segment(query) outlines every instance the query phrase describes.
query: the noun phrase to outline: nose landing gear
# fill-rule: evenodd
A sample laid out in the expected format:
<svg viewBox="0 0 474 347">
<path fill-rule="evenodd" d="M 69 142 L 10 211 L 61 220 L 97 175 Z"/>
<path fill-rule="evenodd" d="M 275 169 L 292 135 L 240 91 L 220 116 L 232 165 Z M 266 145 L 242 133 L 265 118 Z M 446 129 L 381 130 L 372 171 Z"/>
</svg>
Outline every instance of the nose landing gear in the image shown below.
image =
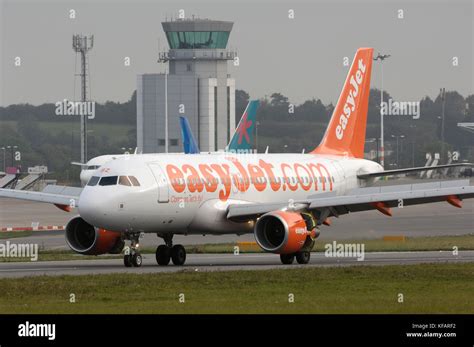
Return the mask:
<svg viewBox="0 0 474 347">
<path fill-rule="evenodd" d="M 124 261 L 124 265 L 127 267 L 140 267 L 142 264 L 143 259 L 139 251 L 139 241 L 140 233 L 132 233 L 128 235 L 128 236 L 131 241 L 131 245 L 130 247 L 125 249 Z"/>
<path fill-rule="evenodd" d="M 173 234 L 169 234 L 165 235 L 157 235 L 165 240 L 165 245 L 161 245 L 157 247 L 156 254 L 156 260 L 159 266 L 165 266 L 169 264 L 170 260 L 176 265 L 180 266 L 185 264 L 186 258 L 186 252 L 185 248 L 181 245 L 175 245 L 173 246 L 172 242 Z"/>
</svg>

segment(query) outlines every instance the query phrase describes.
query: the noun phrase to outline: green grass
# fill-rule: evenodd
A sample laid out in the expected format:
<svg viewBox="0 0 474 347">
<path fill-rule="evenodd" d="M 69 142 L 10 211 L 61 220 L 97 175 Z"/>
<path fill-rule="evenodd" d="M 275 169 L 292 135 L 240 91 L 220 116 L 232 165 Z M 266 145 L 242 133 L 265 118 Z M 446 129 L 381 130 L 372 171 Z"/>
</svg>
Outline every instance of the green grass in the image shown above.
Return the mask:
<svg viewBox="0 0 474 347">
<path fill-rule="evenodd" d="M 452 251 L 454 246 L 461 250 L 474 250 L 474 234 L 466 235 L 407 238 L 405 242 L 395 241 L 385 241 L 381 239 L 353 240 L 338 240 L 338 243 L 364 243 L 365 252 L 392 251 L 436 251 L 441 250 Z M 86 260 L 97 259 L 97 256 L 81 256 L 69 250 L 41 250 L 40 248 L 38 259 L 40 261 Z M 198 254 L 209 253 L 213 254 L 224 253 L 233 253 L 237 244 L 233 243 L 227 243 L 223 244 L 214 244 L 190 245 L 185 247 L 188 254 Z M 321 252 L 325 251 L 325 244 L 330 243 L 328 240 L 317 240 L 313 251 L 317 252 Z M 257 246 L 251 247 L 242 247 L 238 250 L 242 253 L 255 253 L 264 252 Z M 30 261 L 30 258 L 0 258 L 0 262 L 9 262 Z M 154 254 L 156 249 L 151 247 L 145 247 L 140 250 L 144 254 Z M 118 259 L 122 257 L 121 255 L 105 255 L 109 259 Z M 15 236 L 22 232 L 14 232 L 12 233 L 0 233 L 0 239 L 3 234 L 14 234 Z"/>
<path fill-rule="evenodd" d="M 48 277 L 47 276 L 0 280 L 0 312 L 5 313 L 197 313 L 468 313 L 474 312 L 474 263 L 464 264 L 430 264 L 401 266 L 367 266 L 324 268 L 300 268 L 259 271 L 202 272 L 188 272 L 152 274 L 120 274 Z M 179 303 L 179 293 L 185 294 L 185 303 Z M 404 303 L 398 303 L 398 293 L 404 294 Z M 76 295 L 76 303 L 69 302 L 71 292 Z M 294 295 L 295 303 L 288 303 L 289 293 Z"/>
<path fill-rule="evenodd" d="M 351 240 L 338 240 L 338 242 L 351 243 L 364 243 L 365 251 L 413 251 L 428 251 L 447 250 L 452 251 L 455 245 L 459 250 L 474 250 L 474 234 L 465 234 L 467 235 L 449 236 L 409 237 L 404 242 L 398 241 L 385 241 L 381 239 Z M 325 244 L 331 242 L 326 240 L 317 242 L 314 249 L 323 251 Z"/>
<path fill-rule="evenodd" d="M 474 234 L 466 234 L 468 235 L 450 236 L 420 237 L 408 238 L 404 241 L 385 241 L 382 239 L 365 239 L 343 240 L 337 240 L 338 243 L 363 243 L 366 252 L 397 251 L 432 251 L 445 250 L 452 251 L 454 246 L 461 250 L 474 250 Z M 225 244 L 210 244 L 186 246 L 187 253 L 234 253 L 234 247 L 238 244 L 232 243 Z M 328 240 L 321 240 L 317 239 L 313 251 L 317 252 L 321 252 L 325 251 L 325 244 L 333 242 Z M 258 246 L 248 247 L 243 246 L 238 250 L 242 253 L 249 253 L 264 252 Z M 154 253 L 155 250 L 151 248 L 145 248 L 143 253 Z"/>
<path fill-rule="evenodd" d="M 32 231 L 15 231 L 13 232 L 0 232 L 0 240 L 3 239 L 10 239 L 14 238 L 27 237 L 32 235 Z"/>
</svg>

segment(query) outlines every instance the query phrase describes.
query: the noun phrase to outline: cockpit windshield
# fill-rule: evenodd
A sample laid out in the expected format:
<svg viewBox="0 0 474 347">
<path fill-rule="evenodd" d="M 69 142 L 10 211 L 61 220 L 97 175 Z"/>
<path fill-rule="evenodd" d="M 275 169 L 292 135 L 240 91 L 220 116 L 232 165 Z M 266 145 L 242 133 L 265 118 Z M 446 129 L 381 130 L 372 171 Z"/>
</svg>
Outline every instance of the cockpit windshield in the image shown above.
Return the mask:
<svg viewBox="0 0 474 347">
<path fill-rule="evenodd" d="M 97 184 L 100 186 L 105 186 L 118 185 L 116 184 L 127 186 L 140 186 L 139 182 L 135 176 L 106 176 L 100 177 L 96 176 L 92 176 L 88 183 L 86 184 L 89 186 L 96 186 Z"/>
<path fill-rule="evenodd" d="M 99 185 L 102 186 L 106 186 L 115 185 L 117 184 L 118 176 L 104 176 L 103 178 L 102 176 L 99 182 Z"/>
<path fill-rule="evenodd" d="M 98 181 L 99 183 L 100 177 L 96 176 L 92 176 L 87 184 L 89 186 L 93 186 L 97 185 Z"/>
</svg>

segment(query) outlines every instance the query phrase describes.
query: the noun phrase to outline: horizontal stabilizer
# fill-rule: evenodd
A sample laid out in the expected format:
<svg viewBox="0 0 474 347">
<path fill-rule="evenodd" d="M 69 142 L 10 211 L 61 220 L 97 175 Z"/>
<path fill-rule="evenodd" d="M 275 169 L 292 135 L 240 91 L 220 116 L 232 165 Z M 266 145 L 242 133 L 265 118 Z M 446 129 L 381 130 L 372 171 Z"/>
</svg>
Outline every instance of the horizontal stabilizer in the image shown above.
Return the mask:
<svg viewBox="0 0 474 347">
<path fill-rule="evenodd" d="M 83 167 L 87 167 L 88 165 L 87 163 L 73 162 L 70 163 L 73 165 L 75 165 Z"/>
</svg>

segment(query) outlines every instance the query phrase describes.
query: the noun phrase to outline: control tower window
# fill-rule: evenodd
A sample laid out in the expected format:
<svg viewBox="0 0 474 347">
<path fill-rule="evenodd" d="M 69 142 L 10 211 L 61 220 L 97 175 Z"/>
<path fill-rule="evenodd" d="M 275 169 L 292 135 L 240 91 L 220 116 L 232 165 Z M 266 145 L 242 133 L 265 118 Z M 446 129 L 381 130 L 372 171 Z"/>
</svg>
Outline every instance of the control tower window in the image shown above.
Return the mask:
<svg viewBox="0 0 474 347">
<path fill-rule="evenodd" d="M 169 45 L 171 49 L 224 49 L 226 48 L 230 32 L 216 31 L 210 31 L 208 32 L 168 32 L 166 33 Z"/>
</svg>

